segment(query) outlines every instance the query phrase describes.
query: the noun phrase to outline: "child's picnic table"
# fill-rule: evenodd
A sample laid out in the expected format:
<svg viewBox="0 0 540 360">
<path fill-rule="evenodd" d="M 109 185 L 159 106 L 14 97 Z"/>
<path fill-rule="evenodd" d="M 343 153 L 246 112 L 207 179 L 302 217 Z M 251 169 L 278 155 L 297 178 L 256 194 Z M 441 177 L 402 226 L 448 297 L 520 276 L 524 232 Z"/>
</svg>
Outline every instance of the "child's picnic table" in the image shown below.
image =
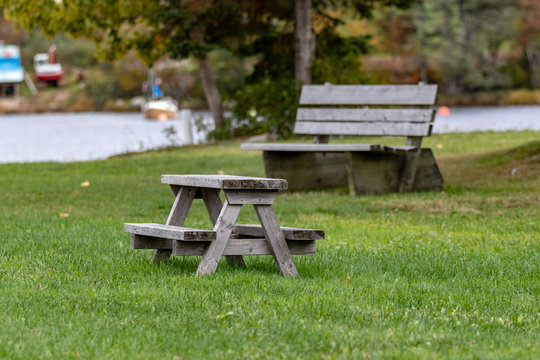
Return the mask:
<svg viewBox="0 0 540 360">
<path fill-rule="evenodd" d="M 223 254 L 231 265 L 245 266 L 242 255 L 273 255 L 277 266 L 281 274 L 287 276 L 294 276 L 298 273 L 291 254 L 308 254 L 315 253 L 317 240 L 324 239 L 324 231 L 320 230 L 280 227 L 272 206 L 278 191 L 287 188 L 287 181 L 282 179 L 248 177 L 225 175 L 162 175 L 161 182 L 170 185 L 175 196 L 175 200 L 165 225 L 150 223 L 126 223 L 124 227 L 125 232 L 131 233 L 132 249 L 155 249 L 153 260 L 167 259 L 170 255 L 202 256 L 196 274 L 209 274 L 215 271 Z M 183 227 L 186 217 L 194 199 L 201 198 L 215 227 L 211 230 L 205 230 Z M 235 225 L 241 207 L 246 204 L 253 205 L 261 225 Z M 220 201 L 220 191 L 224 192 L 225 202 Z"/>
</svg>

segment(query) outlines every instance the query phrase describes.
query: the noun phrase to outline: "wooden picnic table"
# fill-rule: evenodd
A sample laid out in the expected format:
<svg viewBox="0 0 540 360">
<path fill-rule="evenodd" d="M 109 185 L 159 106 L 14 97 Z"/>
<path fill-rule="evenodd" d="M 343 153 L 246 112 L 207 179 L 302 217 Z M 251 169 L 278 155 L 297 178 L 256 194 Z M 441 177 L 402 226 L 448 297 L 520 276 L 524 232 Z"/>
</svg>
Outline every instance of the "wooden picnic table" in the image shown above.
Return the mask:
<svg viewBox="0 0 540 360">
<path fill-rule="evenodd" d="M 273 255 L 280 273 L 285 276 L 294 276 L 298 273 L 291 254 L 311 254 L 316 252 L 316 240 L 324 239 L 324 231 L 320 230 L 280 227 L 272 205 L 279 190 L 287 189 L 287 181 L 282 179 L 248 177 L 225 175 L 162 175 L 161 179 L 162 183 L 169 184 L 175 197 L 173 205 L 165 224 L 143 223 L 125 223 L 124 231 L 131 234 L 131 248 L 136 249 L 155 249 L 153 260 L 164 260 L 172 255 L 185 256 L 202 256 L 196 274 L 207 274 L 215 272 L 222 256 L 225 256 L 229 264 L 241 266 L 245 266 L 242 255 Z M 190 208 L 194 199 L 202 199 L 214 226 L 212 230 L 193 229 L 183 226 Z M 236 221 L 241 208 L 247 204 L 253 205 L 261 225 L 238 225 Z M 220 191 L 224 192 L 225 202 L 221 202 Z"/>
</svg>

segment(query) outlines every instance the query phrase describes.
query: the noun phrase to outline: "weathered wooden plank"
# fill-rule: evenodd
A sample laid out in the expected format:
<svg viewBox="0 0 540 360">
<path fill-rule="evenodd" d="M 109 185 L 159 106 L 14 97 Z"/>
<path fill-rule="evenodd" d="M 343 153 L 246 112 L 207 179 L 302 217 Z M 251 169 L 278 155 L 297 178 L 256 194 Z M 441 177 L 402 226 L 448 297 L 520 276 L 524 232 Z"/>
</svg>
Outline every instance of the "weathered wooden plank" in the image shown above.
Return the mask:
<svg viewBox="0 0 540 360">
<path fill-rule="evenodd" d="M 303 85 L 300 100 L 300 105 L 432 105 L 435 103 L 437 91 L 437 85 L 336 85 L 327 84 L 323 85 Z"/>
<path fill-rule="evenodd" d="M 272 251 L 266 239 L 230 239 L 225 248 L 223 254 L 227 256 L 256 255 L 272 255 Z M 202 256 L 209 243 L 199 242 L 194 242 L 174 241 L 173 255 L 178 256 Z M 297 241 L 291 240 L 286 242 L 289 250 L 292 255 L 297 255 L 316 254 L 316 241 Z"/>
<path fill-rule="evenodd" d="M 265 143 L 251 143 L 247 144 L 242 144 L 240 149 L 247 150 L 257 150 L 283 152 L 353 152 L 370 151 L 396 153 L 406 153 L 417 148 L 414 146 L 388 146 L 373 144 L 287 144 Z"/>
<path fill-rule="evenodd" d="M 245 189 L 274 190 L 282 190 L 287 188 L 287 183 L 284 179 L 279 179 L 252 177 L 247 177 L 228 175 L 170 175 L 164 174 L 161 178 L 162 183 L 167 184 L 207 188 L 224 189 Z"/>
<path fill-rule="evenodd" d="M 175 196 L 175 200 L 172 207 L 165 225 L 182 226 L 184 223 L 196 193 L 197 189 L 192 187 L 181 187 Z"/>
<path fill-rule="evenodd" d="M 296 144 L 274 143 L 246 143 L 241 145 L 241 149 L 246 150 L 280 151 L 290 151 L 313 152 L 335 152 L 358 151 L 370 151 L 384 148 L 380 145 L 368 144 Z"/>
<path fill-rule="evenodd" d="M 286 240 L 306 241 L 317 240 L 323 240 L 325 236 L 324 230 L 315 229 L 311 229 L 288 227 L 280 227 Z M 251 224 L 237 224 L 233 226 L 233 232 L 241 236 L 261 237 L 265 236 L 264 230 L 263 230 L 261 225 Z"/>
<path fill-rule="evenodd" d="M 296 117 L 296 121 L 321 121 L 344 122 L 399 122 L 418 123 L 433 122 L 433 117 L 434 109 L 413 109 L 409 108 L 395 109 L 379 109 L 345 108 L 299 108 Z"/>
<path fill-rule="evenodd" d="M 201 189 L 201 195 L 213 225 L 217 223 L 219 216 L 223 206 L 219 195 L 220 190 L 216 189 L 206 188 Z M 233 256 L 225 255 L 226 259 L 229 265 L 236 266 L 245 267 L 245 263 L 242 256 Z"/>
<path fill-rule="evenodd" d="M 231 204 L 239 205 L 248 204 L 263 204 L 272 205 L 277 195 L 277 190 L 266 191 L 248 190 L 224 190 L 225 196 L 227 200 Z"/>
<path fill-rule="evenodd" d="M 184 187 L 172 184 L 170 186 L 175 198 L 174 202 L 165 225 L 183 226 L 193 200 L 196 194 L 196 188 Z M 151 261 L 154 262 L 166 260 L 171 256 L 172 249 L 156 248 Z"/>
<path fill-rule="evenodd" d="M 216 240 L 216 232 L 212 230 L 204 230 L 168 225 L 149 223 L 124 223 L 124 231 L 128 233 L 156 237 L 165 238 L 174 240 L 191 241 L 212 241 Z"/>
<path fill-rule="evenodd" d="M 266 236 L 269 245 L 280 273 L 284 276 L 296 276 L 298 273 L 290 252 L 280 227 L 273 209 L 271 205 L 253 205 Z"/>
<path fill-rule="evenodd" d="M 157 249 L 172 250 L 173 246 L 173 242 L 174 240 L 162 238 L 153 237 L 142 235 L 135 234 L 131 234 L 131 249 Z"/>
<path fill-rule="evenodd" d="M 300 121 L 295 123 L 294 133 L 299 134 L 308 134 L 315 135 L 319 134 L 336 135 L 359 135 L 382 136 L 429 136 L 431 131 L 432 123 L 419 123 L 381 122 L 357 123 L 359 122 L 341 122 L 341 123 L 317 121 L 318 122 L 304 121 Z"/>
<path fill-rule="evenodd" d="M 196 273 L 200 275 L 212 273 L 216 270 L 223 252 L 231 234 L 233 226 L 238 216 L 242 205 L 234 205 L 230 204 L 226 201 L 223 206 L 214 228 L 216 235 L 216 240 L 210 243 L 206 248 Z"/>
</svg>

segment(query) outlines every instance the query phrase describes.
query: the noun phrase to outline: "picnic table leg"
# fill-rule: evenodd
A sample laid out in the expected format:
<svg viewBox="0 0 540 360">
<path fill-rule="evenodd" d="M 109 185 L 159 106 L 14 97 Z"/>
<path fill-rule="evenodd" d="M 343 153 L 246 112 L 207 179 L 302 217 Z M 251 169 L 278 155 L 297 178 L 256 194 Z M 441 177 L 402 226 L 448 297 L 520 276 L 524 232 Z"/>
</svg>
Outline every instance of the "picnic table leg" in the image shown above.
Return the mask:
<svg viewBox="0 0 540 360">
<path fill-rule="evenodd" d="M 195 274 L 200 275 L 213 273 L 216 270 L 227 243 L 232 232 L 233 226 L 238 216 L 242 205 L 236 205 L 230 204 L 226 200 L 214 227 L 214 231 L 216 231 L 216 240 L 211 242 L 205 250 L 200 263 Z"/>
<path fill-rule="evenodd" d="M 202 196 L 204 202 L 208 213 L 211 219 L 213 225 L 215 226 L 218 220 L 221 211 L 223 206 L 221 200 L 219 196 L 219 190 L 210 188 L 201 188 Z M 229 265 L 235 266 L 246 267 L 243 257 L 240 255 L 226 255 L 225 257 Z"/>
<path fill-rule="evenodd" d="M 278 222 L 274 211 L 271 205 L 254 205 L 254 207 L 260 222 L 265 232 L 267 240 L 272 251 L 277 266 L 281 274 L 285 276 L 296 276 L 298 273 L 287 244 Z"/>
<path fill-rule="evenodd" d="M 167 220 L 166 225 L 183 226 L 188 213 L 196 193 L 196 188 L 190 187 L 186 187 L 170 186 L 175 196 L 175 200 Z M 168 259 L 172 253 L 172 249 L 155 249 L 152 259 L 152 262 L 160 261 Z"/>
</svg>

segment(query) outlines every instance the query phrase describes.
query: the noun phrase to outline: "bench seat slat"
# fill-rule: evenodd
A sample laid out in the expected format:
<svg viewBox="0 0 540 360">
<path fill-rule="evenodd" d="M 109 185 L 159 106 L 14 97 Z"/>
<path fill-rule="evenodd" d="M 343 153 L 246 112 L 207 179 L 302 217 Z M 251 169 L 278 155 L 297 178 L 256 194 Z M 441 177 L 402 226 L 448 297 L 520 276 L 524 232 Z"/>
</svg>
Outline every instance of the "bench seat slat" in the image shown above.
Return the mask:
<svg viewBox="0 0 540 360">
<path fill-rule="evenodd" d="M 296 121 L 341 121 L 345 122 L 349 121 L 354 122 L 398 122 L 421 123 L 432 122 L 434 118 L 434 109 L 371 109 L 349 108 L 298 108 Z"/>
<path fill-rule="evenodd" d="M 166 239 L 186 241 L 213 241 L 216 239 L 216 235 L 215 231 L 209 230 L 203 230 L 191 228 L 151 223 L 124 223 L 124 231 L 128 233 Z"/>
<path fill-rule="evenodd" d="M 246 143 L 241 145 L 241 150 L 255 150 L 285 152 L 364 152 L 405 153 L 418 149 L 414 146 L 390 146 L 371 144 L 298 144 L 276 143 Z"/>
<path fill-rule="evenodd" d="M 395 122 L 391 123 L 383 122 L 358 123 L 352 122 L 342 122 L 340 123 L 324 121 L 297 121 L 293 132 L 297 134 L 322 135 L 356 135 L 379 136 L 430 136 L 432 125 L 429 123 L 399 123 Z"/>
<path fill-rule="evenodd" d="M 230 239 L 224 250 L 223 255 L 272 255 L 273 253 L 266 239 Z M 185 242 L 175 241 L 173 245 L 173 255 L 178 256 L 200 256 L 204 254 L 206 245 L 202 242 Z M 296 255 L 315 254 L 316 250 L 316 240 L 305 241 L 286 240 L 289 250 L 292 255 Z"/>
<path fill-rule="evenodd" d="M 364 144 L 300 144 L 278 143 L 246 143 L 241 145 L 241 150 L 253 150 L 276 151 L 305 151 L 309 152 L 342 151 L 373 151 L 381 148 L 380 145 Z"/>
<path fill-rule="evenodd" d="M 286 240 L 323 240 L 325 235 L 324 231 L 316 229 L 311 229 L 288 227 L 280 227 L 283 233 Z M 241 236 L 264 237 L 264 231 L 260 225 L 250 224 L 243 224 L 239 225 L 234 225 L 233 232 Z"/>
<path fill-rule="evenodd" d="M 303 85 L 299 105 L 434 105 L 437 92 L 437 85 L 336 85 L 327 84 L 323 85 Z"/>
</svg>

